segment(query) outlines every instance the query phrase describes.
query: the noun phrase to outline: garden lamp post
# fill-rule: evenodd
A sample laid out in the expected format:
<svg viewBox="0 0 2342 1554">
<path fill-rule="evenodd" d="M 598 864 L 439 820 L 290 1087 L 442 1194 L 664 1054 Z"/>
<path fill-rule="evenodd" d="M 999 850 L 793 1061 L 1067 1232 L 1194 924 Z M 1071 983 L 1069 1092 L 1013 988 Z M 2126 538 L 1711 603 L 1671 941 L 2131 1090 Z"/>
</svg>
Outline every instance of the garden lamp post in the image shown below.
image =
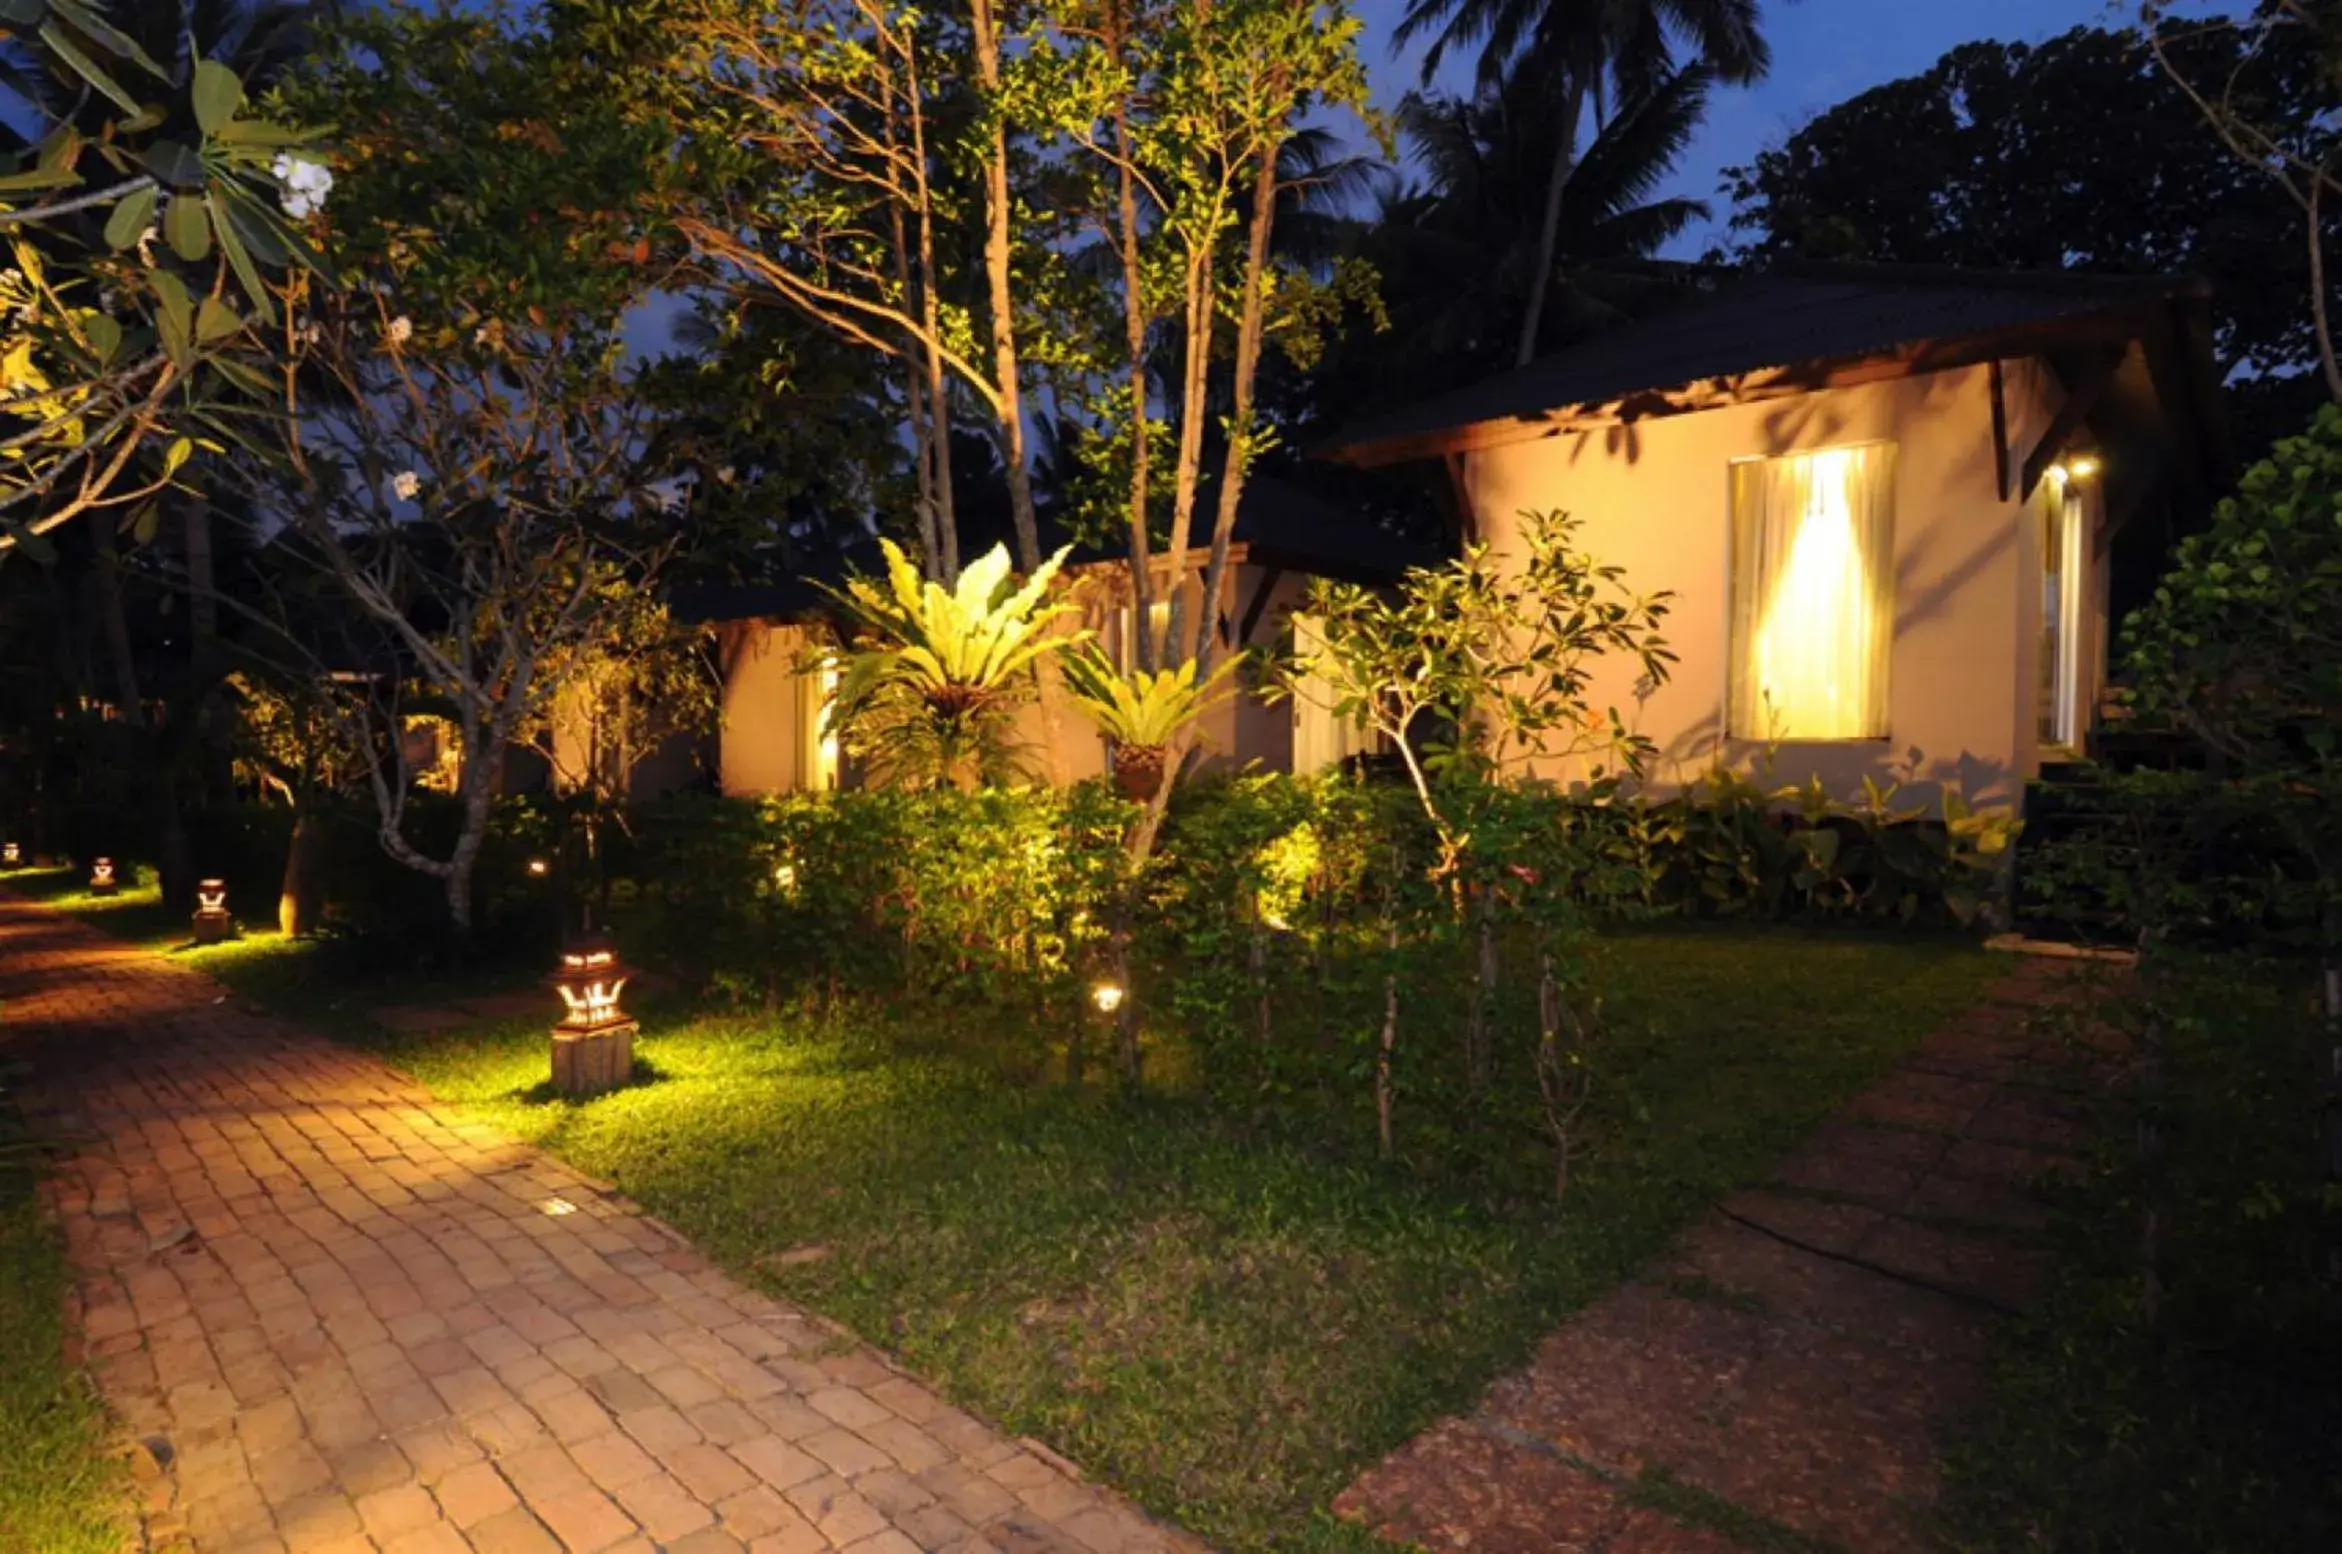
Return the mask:
<svg viewBox="0 0 2342 1554">
<path fill-rule="evenodd" d="M 569 1096 L 595 1096 L 624 1084 L 632 1074 L 632 1042 L 638 1024 L 622 1010 L 618 998 L 630 974 L 608 937 L 596 934 L 580 939 L 562 952 L 560 968 L 551 981 L 563 1002 L 564 1013 L 550 1037 L 552 1078 L 555 1089 Z"/>
<path fill-rule="evenodd" d="M 224 942 L 232 936 L 232 920 L 227 908 L 227 888 L 223 879 L 207 878 L 199 882 L 196 893 L 196 906 L 192 922 L 194 941 L 198 946 Z"/>
<path fill-rule="evenodd" d="M 117 895 L 120 887 L 116 877 L 115 865 L 109 857 L 98 857 L 93 862 L 91 876 L 87 893 L 94 897 L 109 897 Z"/>
</svg>

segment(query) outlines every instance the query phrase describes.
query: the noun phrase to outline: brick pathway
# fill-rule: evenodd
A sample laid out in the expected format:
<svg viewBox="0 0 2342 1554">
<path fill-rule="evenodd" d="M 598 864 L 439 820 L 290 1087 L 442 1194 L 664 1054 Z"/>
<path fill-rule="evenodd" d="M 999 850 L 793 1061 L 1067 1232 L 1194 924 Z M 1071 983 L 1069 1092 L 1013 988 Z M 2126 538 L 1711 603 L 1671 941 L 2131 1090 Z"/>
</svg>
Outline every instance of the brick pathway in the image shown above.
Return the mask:
<svg viewBox="0 0 2342 1554">
<path fill-rule="evenodd" d="M 2058 995 L 2073 966 L 2026 960 L 1991 993 L 1810 1139 L 1765 1186 L 1733 1195 L 1694 1225 L 1658 1265 L 1586 1309 L 1545 1342 L 1528 1368 L 1495 1384 L 1472 1414 L 1440 1423 L 1365 1474 L 1337 1500 L 1337 1511 L 1429 1548 L 1487 1554 L 1731 1554 L 1741 1543 L 1654 1510 L 1738 1507 L 1827 1548 L 1859 1554 L 1913 1554 L 1925 1548 L 1944 1432 L 1984 1381 L 1990 1323 L 2025 1300 L 2042 1269 L 2042 1209 L 2029 1190 L 2063 1165 L 2077 1136 L 2080 1093 L 2098 1069 L 2028 1017 Z"/>
<path fill-rule="evenodd" d="M 211 980 L 0 893 L 0 1055 L 39 1054 L 31 1100 L 46 1130 L 72 1142 L 54 1191 L 71 1250 L 85 1353 L 119 1419 L 166 1464 L 147 1484 L 143 1534 L 150 1546 L 302 1554 L 661 1550 L 682 1554 L 909 1554 L 916 1549 L 1039 1554 L 1133 1554 L 1196 1547 L 1028 1443 L 1007 1440 L 812 1315 L 737 1285 L 657 1222 L 557 1162 L 454 1115 L 374 1060 L 238 1006 Z"/>
</svg>

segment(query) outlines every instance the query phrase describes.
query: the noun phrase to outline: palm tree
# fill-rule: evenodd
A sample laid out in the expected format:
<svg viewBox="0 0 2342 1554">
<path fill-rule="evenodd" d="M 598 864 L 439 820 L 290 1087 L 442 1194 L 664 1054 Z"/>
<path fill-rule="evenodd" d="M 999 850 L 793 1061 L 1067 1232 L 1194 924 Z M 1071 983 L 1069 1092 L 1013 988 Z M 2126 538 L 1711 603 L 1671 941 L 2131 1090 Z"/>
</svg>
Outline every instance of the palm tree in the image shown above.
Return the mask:
<svg viewBox="0 0 2342 1554">
<path fill-rule="evenodd" d="M 1660 81 L 1677 72 L 1679 42 L 1719 80 L 1736 84 L 1759 80 L 1769 67 L 1770 53 L 1759 29 L 1760 0 L 1412 0 L 1394 35 L 1394 47 L 1427 36 L 1432 40 L 1423 67 L 1427 82 L 1451 48 L 1479 47 L 1478 77 L 1483 93 L 1527 76 L 1541 84 L 1560 81 L 1558 132 L 1552 137 L 1528 282 L 1513 359 L 1523 365 L 1536 355 L 1561 228 L 1566 189 L 1577 163 L 1577 136 L 1589 97 L 1594 101 L 1598 130 L 1606 125 L 1609 104 L 1647 97 Z"/>
<path fill-rule="evenodd" d="M 1568 183 L 1552 261 L 1539 268 L 1537 202 L 1558 130 L 1559 107 L 1525 65 L 1495 87 L 1462 99 L 1412 94 L 1401 106 L 1397 121 L 1419 179 L 1386 199 L 1356 246 L 1378 275 L 1389 328 L 1345 337 L 1307 389 L 1308 414 L 1324 422 L 1378 409 L 1393 390 L 1416 396 L 1476 378 L 1509 363 L 1517 320 L 1534 283 L 1549 288 L 1538 345 L 1544 350 L 1647 308 L 1652 291 L 1674 285 L 1644 264 L 1661 246 L 1707 213 L 1701 200 L 1656 195 L 1700 121 L 1713 77 L 1703 64 L 1666 75 L 1651 92 L 1621 104 L 1586 151 Z"/>
</svg>

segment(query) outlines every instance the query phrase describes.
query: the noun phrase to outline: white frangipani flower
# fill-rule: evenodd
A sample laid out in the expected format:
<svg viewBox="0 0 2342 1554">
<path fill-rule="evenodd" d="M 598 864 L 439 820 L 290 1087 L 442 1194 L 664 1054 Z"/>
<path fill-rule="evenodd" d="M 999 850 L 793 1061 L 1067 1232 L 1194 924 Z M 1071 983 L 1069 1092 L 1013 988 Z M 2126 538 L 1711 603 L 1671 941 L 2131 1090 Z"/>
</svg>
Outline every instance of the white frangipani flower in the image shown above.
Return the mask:
<svg viewBox="0 0 2342 1554">
<path fill-rule="evenodd" d="M 150 224 L 140 236 L 135 245 L 142 263 L 150 269 L 154 268 L 156 261 L 151 245 L 160 233 L 157 226 Z"/>
<path fill-rule="evenodd" d="M 404 345 L 411 337 L 413 332 L 411 320 L 403 314 L 392 319 L 387 327 L 386 334 L 388 340 L 394 346 Z"/>
<path fill-rule="evenodd" d="M 297 219 L 305 219 L 322 208 L 334 182 L 332 172 L 322 164 L 285 152 L 278 155 L 272 163 L 272 172 L 282 187 L 281 204 L 287 215 Z"/>
<path fill-rule="evenodd" d="M 410 501 L 415 499 L 419 492 L 421 483 L 419 475 L 414 471 L 408 470 L 400 472 L 393 477 L 391 483 L 392 492 L 398 499 Z"/>
</svg>

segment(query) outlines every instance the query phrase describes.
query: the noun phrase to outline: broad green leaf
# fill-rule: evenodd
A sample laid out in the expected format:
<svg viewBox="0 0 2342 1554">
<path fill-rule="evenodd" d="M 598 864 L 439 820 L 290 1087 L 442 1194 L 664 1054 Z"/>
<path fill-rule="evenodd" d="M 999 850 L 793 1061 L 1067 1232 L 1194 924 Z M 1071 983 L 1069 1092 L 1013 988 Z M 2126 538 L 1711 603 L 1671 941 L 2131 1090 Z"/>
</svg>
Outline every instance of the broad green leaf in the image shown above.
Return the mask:
<svg viewBox="0 0 2342 1554">
<path fill-rule="evenodd" d="M 252 396 L 264 399 L 272 397 L 278 390 L 265 376 L 249 365 L 230 356 L 220 356 L 212 358 L 211 365 L 234 386 Z"/>
<path fill-rule="evenodd" d="M 193 305 L 187 289 L 177 276 L 166 270 L 149 270 L 149 282 L 158 300 L 158 326 L 166 352 L 174 362 L 184 365 L 191 349 Z"/>
<path fill-rule="evenodd" d="M 141 111 L 140 106 L 105 69 L 87 55 L 55 20 L 42 23 L 37 34 L 63 62 L 92 87 L 127 113 L 135 115 Z"/>
<path fill-rule="evenodd" d="M 175 190 L 201 190 L 207 181 L 207 175 L 199 155 L 191 148 L 176 140 L 165 139 L 154 142 L 144 153 L 142 161 L 158 180 Z"/>
<path fill-rule="evenodd" d="M 205 59 L 196 64 L 192 82 L 192 101 L 198 125 L 206 135 L 215 135 L 232 121 L 244 102 L 244 88 L 235 71 L 215 60 Z"/>
<path fill-rule="evenodd" d="M 43 169 L 71 171 L 77 161 L 83 142 L 79 133 L 72 125 L 65 125 L 42 141 L 39 148 L 38 165 Z"/>
<path fill-rule="evenodd" d="M 135 40 L 110 24 L 98 9 L 80 0 L 49 0 L 50 9 L 54 14 L 116 57 L 128 59 L 159 79 L 165 78 L 165 73 Z"/>
<path fill-rule="evenodd" d="M 209 256 L 211 244 L 211 226 L 206 205 L 198 199 L 183 194 L 174 196 L 165 212 L 164 232 L 173 250 L 181 259 L 191 263 L 199 262 Z"/>
<path fill-rule="evenodd" d="M 214 223 L 223 250 L 263 324 L 274 324 L 276 313 L 266 283 L 239 236 L 230 213 L 220 204 L 216 191 L 208 197 L 215 219 Z"/>
<path fill-rule="evenodd" d="M 31 30 L 37 29 L 48 17 L 48 0 L 0 0 L 0 22 L 16 28 Z"/>
<path fill-rule="evenodd" d="M 207 295 L 202 300 L 197 312 L 195 333 L 198 344 L 209 345 L 234 335 L 242 326 L 243 321 L 234 308 L 213 296 Z"/>
<path fill-rule="evenodd" d="M 0 176 L 0 193 L 25 192 L 72 186 L 80 182 L 79 176 L 69 169 L 38 167 L 21 172 Z"/>
<path fill-rule="evenodd" d="M 151 184 L 133 192 L 118 203 L 106 223 L 103 236 L 109 248 L 119 252 L 132 248 L 151 223 L 157 200 L 157 190 Z"/>
<path fill-rule="evenodd" d="M 81 328 L 101 369 L 109 365 L 119 353 L 123 336 L 122 325 L 109 314 L 97 313 L 82 322 Z"/>
<path fill-rule="evenodd" d="M 39 565 L 50 566 L 55 564 L 58 554 L 53 542 L 45 535 L 36 533 L 19 523 L 0 517 L 0 526 L 15 542 L 16 548 Z"/>
</svg>

